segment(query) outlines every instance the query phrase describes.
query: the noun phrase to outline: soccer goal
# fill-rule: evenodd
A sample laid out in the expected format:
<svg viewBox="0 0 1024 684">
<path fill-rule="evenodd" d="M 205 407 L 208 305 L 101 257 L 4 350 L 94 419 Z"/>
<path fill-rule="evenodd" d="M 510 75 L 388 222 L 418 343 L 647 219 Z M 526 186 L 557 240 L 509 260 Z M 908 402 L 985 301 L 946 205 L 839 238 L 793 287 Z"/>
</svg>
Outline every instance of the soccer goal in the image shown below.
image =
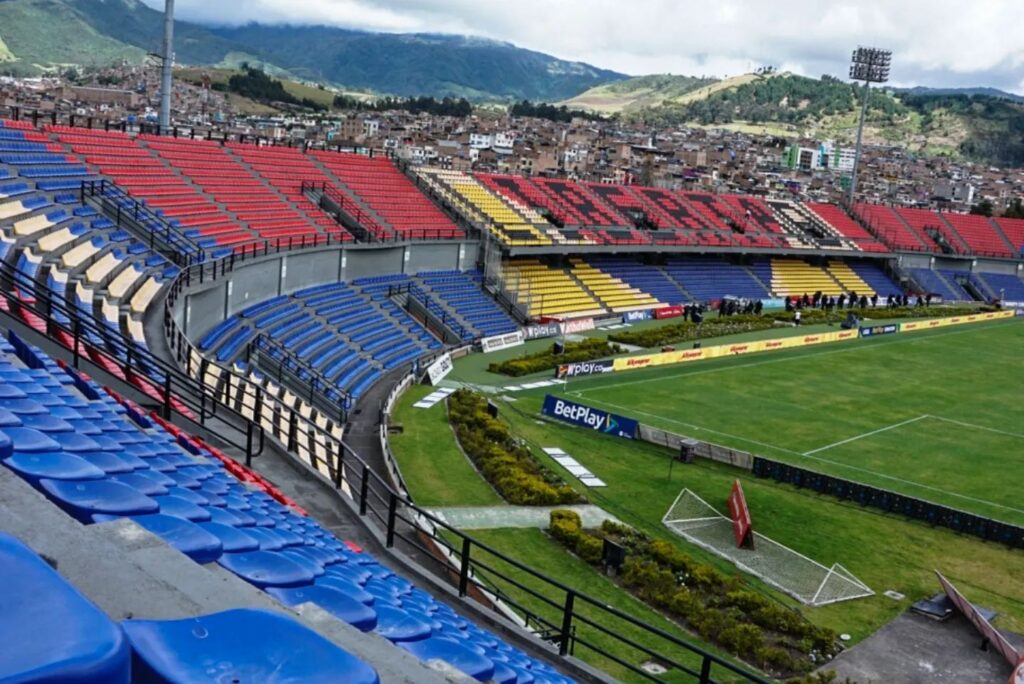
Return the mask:
<svg viewBox="0 0 1024 684">
<path fill-rule="evenodd" d="M 757 577 L 807 605 L 817 606 L 874 595 L 873 591 L 838 563 L 827 567 L 751 529 L 753 544 L 746 548 L 738 548 L 733 520 L 723 515 L 699 496 L 687 489 L 683 489 L 661 521 L 671 530 L 688 541 L 732 562 L 740 569 Z"/>
</svg>

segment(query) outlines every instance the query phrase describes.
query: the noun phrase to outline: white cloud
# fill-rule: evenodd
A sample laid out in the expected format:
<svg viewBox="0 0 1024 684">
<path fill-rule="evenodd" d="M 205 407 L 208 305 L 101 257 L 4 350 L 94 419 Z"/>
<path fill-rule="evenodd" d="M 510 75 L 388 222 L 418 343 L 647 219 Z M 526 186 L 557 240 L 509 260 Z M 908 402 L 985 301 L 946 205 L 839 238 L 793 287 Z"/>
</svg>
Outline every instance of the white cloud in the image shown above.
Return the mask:
<svg viewBox="0 0 1024 684">
<path fill-rule="evenodd" d="M 941 86 L 986 85 L 1024 93 L 1024 34 L 1019 30 L 1022 15 L 1020 0 L 899 0 L 513 0 L 234 0 L 230 2 L 176 0 L 178 18 L 200 21 L 233 24 L 255 21 L 265 23 L 324 24 L 387 32 L 428 31 L 486 36 L 566 58 L 634 74 L 671 72 L 695 75 L 720 75 L 744 72 L 752 66 L 771 64 L 815 76 L 825 72 L 845 77 L 849 52 L 858 44 L 880 45 L 893 50 L 893 83 Z M 143 0 L 151 6 L 162 7 L 163 0 Z"/>
</svg>

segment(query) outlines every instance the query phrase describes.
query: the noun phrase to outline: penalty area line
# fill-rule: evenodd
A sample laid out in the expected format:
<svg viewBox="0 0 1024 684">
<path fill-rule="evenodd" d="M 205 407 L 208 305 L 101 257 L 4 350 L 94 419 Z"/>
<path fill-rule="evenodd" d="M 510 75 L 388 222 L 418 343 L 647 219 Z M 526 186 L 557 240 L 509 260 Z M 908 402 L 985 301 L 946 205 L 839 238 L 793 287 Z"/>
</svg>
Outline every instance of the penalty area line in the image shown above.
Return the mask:
<svg viewBox="0 0 1024 684">
<path fill-rule="evenodd" d="M 975 503 L 1024 515 L 1023 509 L 963 494 L 877 471 L 807 453 L 803 453 L 751 439 L 676 420 L 659 415 L 637 410 L 590 397 L 590 402 L 625 411 L 641 414 L 653 419 L 691 428 L 697 431 L 714 434 L 785 453 L 798 458 L 803 458 L 905 485 Z M 936 416 L 925 415 L 913 420 Z M 955 422 L 948 419 L 942 419 L 951 422 Z"/>
<path fill-rule="evenodd" d="M 926 414 L 920 416 L 864 433 L 811 450 L 803 453 L 802 456 L 809 456 L 836 447 L 866 438 L 925 419 L 932 417 Z"/>
</svg>

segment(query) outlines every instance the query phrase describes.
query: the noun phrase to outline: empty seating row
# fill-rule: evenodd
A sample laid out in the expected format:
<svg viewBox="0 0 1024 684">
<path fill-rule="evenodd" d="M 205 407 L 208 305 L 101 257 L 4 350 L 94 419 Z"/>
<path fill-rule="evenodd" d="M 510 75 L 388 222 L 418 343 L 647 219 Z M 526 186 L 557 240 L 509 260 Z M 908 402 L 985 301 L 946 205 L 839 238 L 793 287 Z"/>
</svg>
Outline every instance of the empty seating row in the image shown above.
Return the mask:
<svg viewBox="0 0 1024 684">
<path fill-rule="evenodd" d="M 461 237 L 462 233 L 449 218 L 424 196 L 416 186 L 387 158 L 373 158 L 355 154 L 328 152 L 312 152 L 313 156 L 392 230 L 394 237 L 418 239 L 448 239 Z"/>
<path fill-rule="evenodd" d="M 336 618 L 363 631 L 372 631 L 423 660 L 441 659 L 478 680 L 567 682 L 555 671 L 476 626 L 357 547 L 338 540 L 266 480 L 197 437 L 191 436 L 107 392 L 78 372 L 62 369 L 41 351 L 10 334 L 10 343 L 0 343 L 0 463 L 76 520 L 88 526 L 129 518 L 196 562 L 212 564 L 263 591 L 287 607 L 311 602 Z M 293 621 L 258 612 L 167 622 L 140 620 L 114 625 L 54 575 L 43 576 L 42 563 L 7 538 L 0 537 L 0 563 L 19 567 L 17 580 L 37 589 L 18 597 L 17 609 L 0 615 L 7 646 L 16 638 L 38 640 L 17 651 L 0 649 L 0 662 L 12 671 L 32 673 L 29 681 L 105 682 L 206 680 L 209 676 L 208 659 L 219 653 L 217 677 L 280 677 L 283 668 L 294 673 L 293 681 L 378 681 L 372 667 L 298 628 Z M 46 633 L 34 635 L 11 617 L 53 626 L 51 648 L 44 648 Z M 40 599 L 54 604 L 54 613 L 42 615 L 31 607 Z M 271 665 L 286 646 L 296 650 L 287 661 Z M 295 652 L 302 654 L 302 662 L 291 663 Z M 310 643 L 295 643 L 300 634 Z M 10 634 L 16 624 L 22 636 Z M 249 617 L 248 629 L 239 621 Z"/>
<path fill-rule="evenodd" d="M 518 327 L 515 321 L 489 296 L 482 289 L 482 283 L 479 274 L 459 271 L 445 271 L 441 272 L 421 272 L 413 279 L 417 284 L 424 288 L 431 297 L 437 300 L 447 308 L 447 313 L 452 314 L 479 337 L 491 336 L 514 332 Z"/>
</svg>

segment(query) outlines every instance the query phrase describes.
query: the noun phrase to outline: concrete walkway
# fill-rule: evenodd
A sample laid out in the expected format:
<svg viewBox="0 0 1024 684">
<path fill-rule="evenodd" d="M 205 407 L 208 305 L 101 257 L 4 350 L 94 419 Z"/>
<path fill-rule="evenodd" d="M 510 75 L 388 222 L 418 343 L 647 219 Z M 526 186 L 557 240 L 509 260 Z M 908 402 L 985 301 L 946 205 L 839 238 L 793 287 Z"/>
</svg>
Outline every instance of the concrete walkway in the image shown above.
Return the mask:
<svg viewBox="0 0 1024 684">
<path fill-rule="evenodd" d="M 508 528 L 546 528 L 549 524 L 551 511 L 559 509 L 567 509 L 575 511 L 579 514 L 585 528 L 597 528 L 606 520 L 621 522 L 599 507 L 592 505 L 568 505 L 566 506 L 503 506 L 481 507 L 452 507 L 431 509 L 430 512 L 454 527 L 465 530 Z"/>
</svg>

